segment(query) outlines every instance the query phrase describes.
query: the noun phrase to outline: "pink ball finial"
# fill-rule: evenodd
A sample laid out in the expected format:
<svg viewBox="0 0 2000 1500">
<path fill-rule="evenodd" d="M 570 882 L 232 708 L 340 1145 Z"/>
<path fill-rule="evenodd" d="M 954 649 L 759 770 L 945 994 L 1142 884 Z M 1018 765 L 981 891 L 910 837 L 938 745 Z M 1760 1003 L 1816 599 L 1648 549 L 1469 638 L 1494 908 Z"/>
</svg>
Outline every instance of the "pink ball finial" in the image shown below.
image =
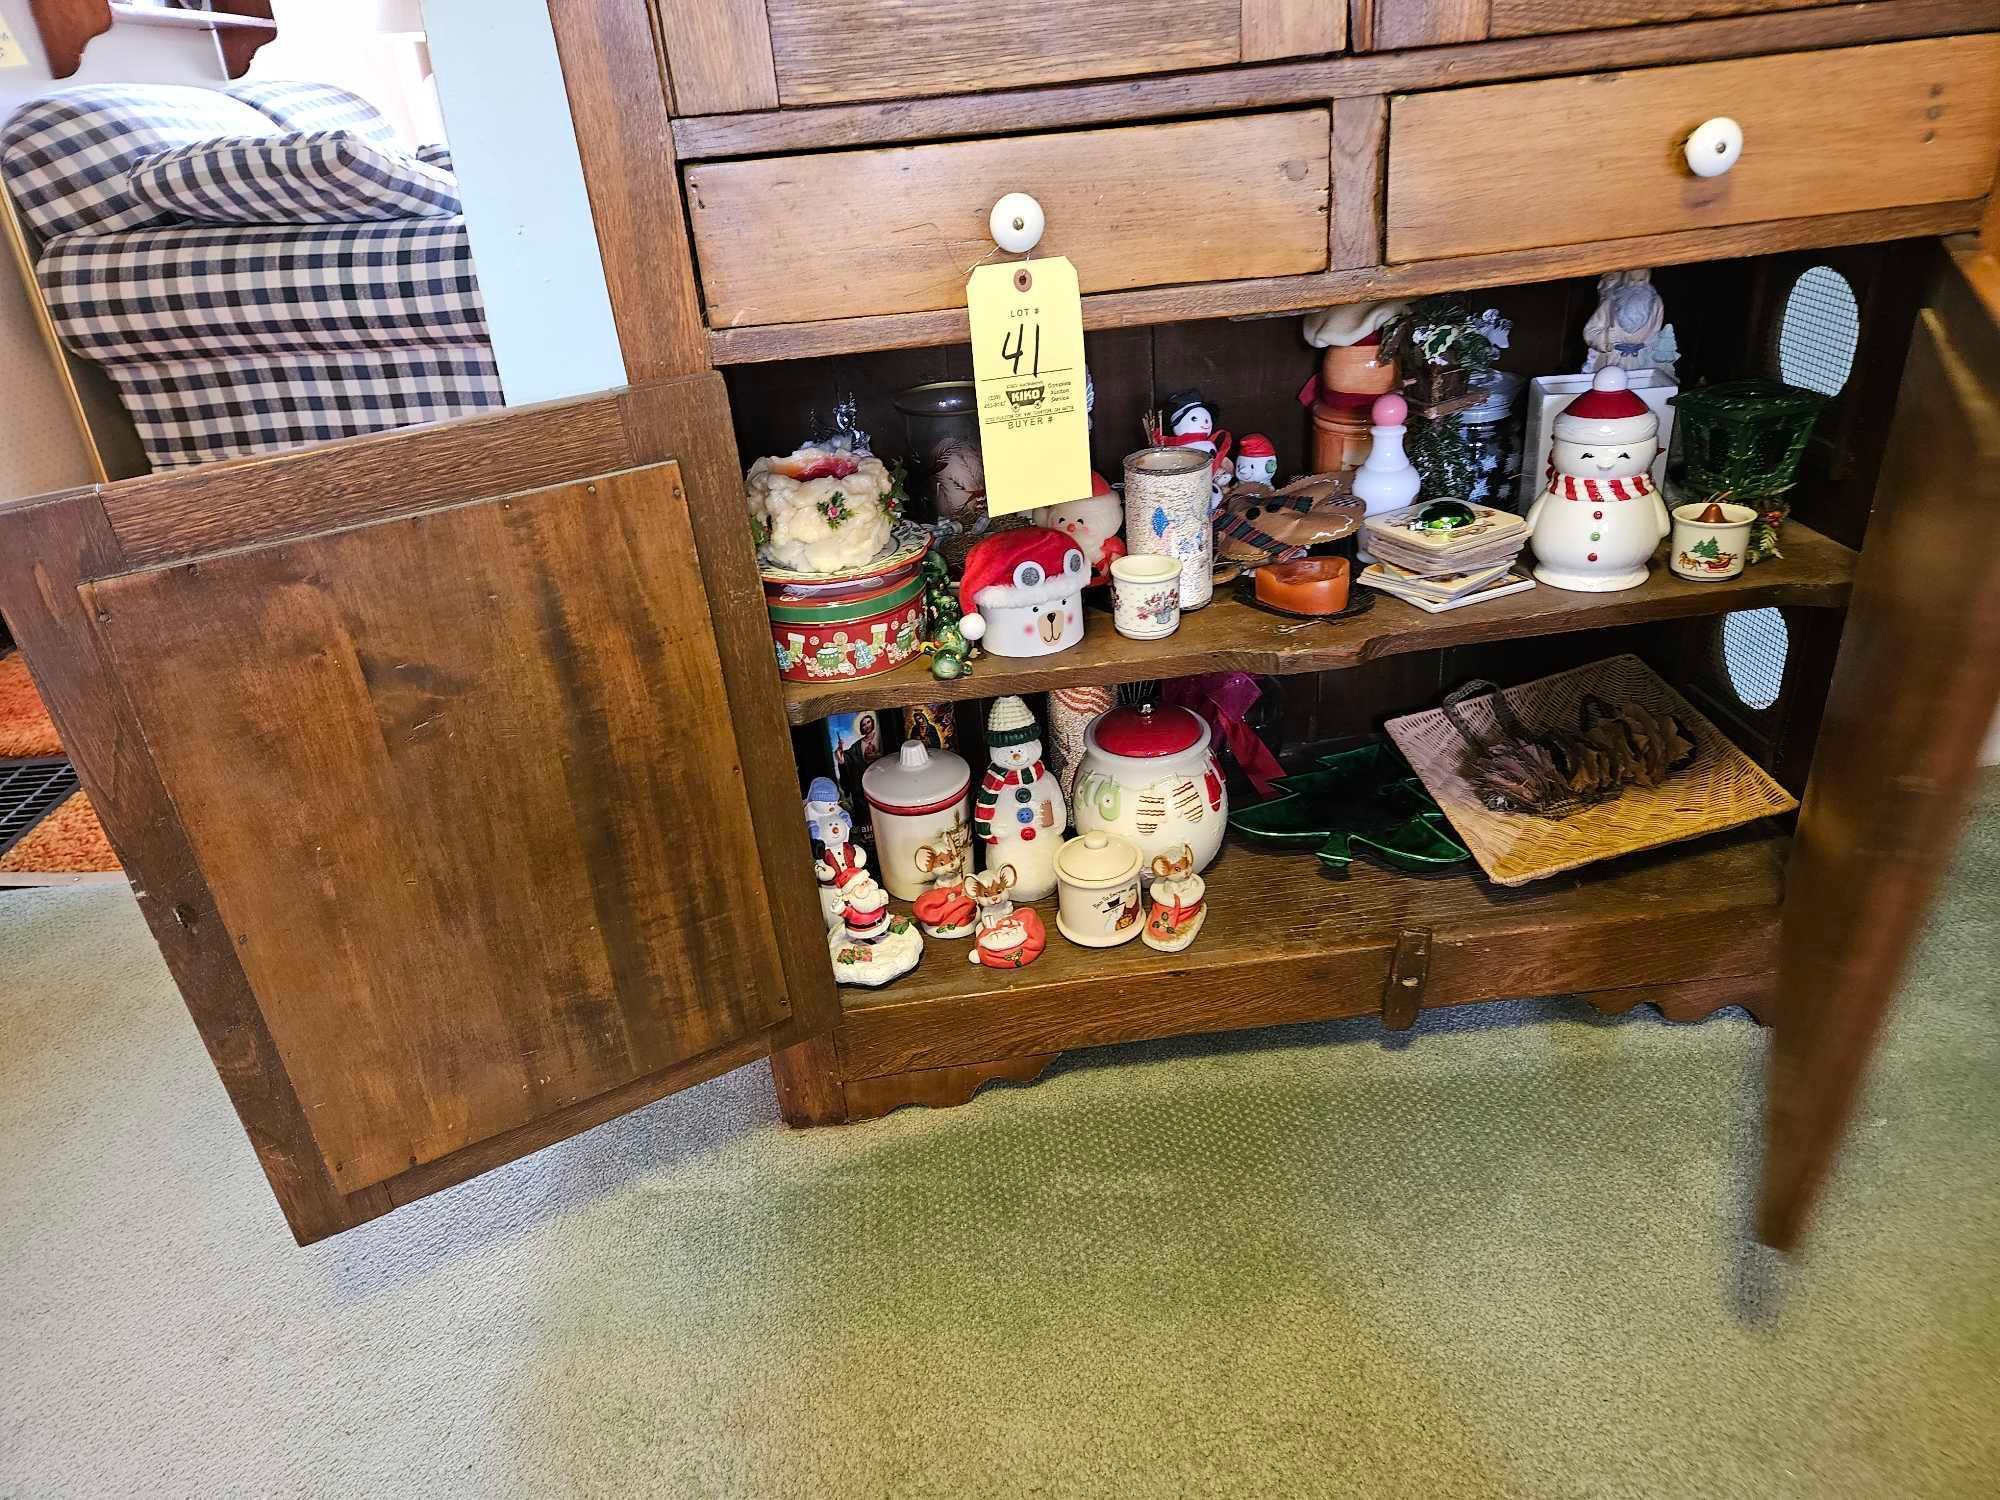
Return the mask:
<svg viewBox="0 0 2000 1500">
<path fill-rule="evenodd" d="M 1407 401 L 1401 396 L 1393 393 L 1380 396 L 1371 407 L 1371 419 L 1373 424 L 1379 426 L 1400 426 L 1405 423 L 1408 409 Z"/>
</svg>

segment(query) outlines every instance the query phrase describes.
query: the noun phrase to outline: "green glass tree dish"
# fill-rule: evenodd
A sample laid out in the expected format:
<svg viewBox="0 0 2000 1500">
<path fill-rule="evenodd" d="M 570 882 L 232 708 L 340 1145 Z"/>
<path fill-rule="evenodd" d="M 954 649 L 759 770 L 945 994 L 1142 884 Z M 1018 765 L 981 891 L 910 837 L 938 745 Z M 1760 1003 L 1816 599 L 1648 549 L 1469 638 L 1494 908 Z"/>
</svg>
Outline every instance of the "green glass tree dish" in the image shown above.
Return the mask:
<svg viewBox="0 0 2000 1500">
<path fill-rule="evenodd" d="M 1345 872 L 1359 850 L 1371 851 L 1391 868 L 1414 873 L 1446 868 L 1470 859 L 1469 851 L 1453 835 L 1444 814 L 1395 751 L 1382 740 L 1320 758 L 1318 769 L 1276 779 L 1279 795 L 1231 813 L 1230 827 L 1244 844 L 1273 849 L 1313 849 L 1323 868 Z"/>
</svg>

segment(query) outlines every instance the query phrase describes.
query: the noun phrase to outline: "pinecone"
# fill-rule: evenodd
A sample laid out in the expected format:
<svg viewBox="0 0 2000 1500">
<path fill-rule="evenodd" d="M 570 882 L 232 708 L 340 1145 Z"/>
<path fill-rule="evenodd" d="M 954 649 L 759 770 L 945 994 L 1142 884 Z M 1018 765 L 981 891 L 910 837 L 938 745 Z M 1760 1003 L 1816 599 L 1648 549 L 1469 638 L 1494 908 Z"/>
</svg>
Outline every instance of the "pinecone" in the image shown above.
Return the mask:
<svg viewBox="0 0 2000 1500">
<path fill-rule="evenodd" d="M 1473 769 L 1471 780 L 1482 801 L 1493 810 L 1534 812 L 1571 799 L 1570 787 L 1554 756 L 1541 744 L 1529 741 L 1507 740 L 1495 746 Z"/>
</svg>

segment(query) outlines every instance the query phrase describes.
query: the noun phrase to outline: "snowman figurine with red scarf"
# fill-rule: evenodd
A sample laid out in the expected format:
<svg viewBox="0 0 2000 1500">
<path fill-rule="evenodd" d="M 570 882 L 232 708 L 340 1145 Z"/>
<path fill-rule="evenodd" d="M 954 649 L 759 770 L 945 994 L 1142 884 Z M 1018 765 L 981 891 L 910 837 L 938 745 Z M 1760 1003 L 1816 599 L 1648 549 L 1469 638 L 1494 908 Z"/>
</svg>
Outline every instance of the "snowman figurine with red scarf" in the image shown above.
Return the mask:
<svg viewBox="0 0 2000 1500">
<path fill-rule="evenodd" d="M 1046 899 L 1056 890 L 1056 857 L 1068 819 L 1068 808 L 1059 781 L 1044 765 L 1039 727 L 1022 698 L 1010 695 L 995 699 L 989 712 L 986 738 L 991 758 L 973 802 L 973 837 L 985 846 L 984 867 L 988 875 L 1009 864 L 1015 872 L 1012 898 L 1023 903 Z"/>
<path fill-rule="evenodd" d="M 1612 366 L 1596 371 L 1591 389 L 1576 397 L 1554 421 L 1550 464 L 1544 488 L 1527 515 L 1539 581 L 1562 590 L 1611 593 L 1645 583 L 1648 559 L 1671 530 L 1670 516 L 1648 473 L 1659 448 L 1657 416 L 1630 387 L 1626 370 Z"/>
</svg>

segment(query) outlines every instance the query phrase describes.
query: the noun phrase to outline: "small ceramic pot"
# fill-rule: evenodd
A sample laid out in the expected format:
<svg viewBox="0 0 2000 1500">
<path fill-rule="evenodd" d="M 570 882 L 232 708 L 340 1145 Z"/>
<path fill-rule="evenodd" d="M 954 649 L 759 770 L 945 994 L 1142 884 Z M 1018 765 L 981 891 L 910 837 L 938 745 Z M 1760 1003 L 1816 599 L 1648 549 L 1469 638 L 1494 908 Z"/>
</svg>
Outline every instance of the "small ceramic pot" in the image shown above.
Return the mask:
<svg viewBox="0 0 2000 1500">
<path fill-rule="evenodd" d="M 1140 852 L 1124 839 L 1101 831 L 1093 831 L 1066 842 L 1057 856 L 1058 907 L 1057 928 L 1068 941 L 1087 947 L 1114 947 L 1140 935 L 1143 924 Z"/>
<path fill-rule="evenodd" d="M 1099 830 L 1130 842 L 1147 862 L 1161 854 L 1178 855 L 1184 842 L 1192 852 L 1195 871 L 1206 868 L 1219 852 L 1228 815 L 1227 794 L 1221 767 L 1212 750 L 1209 726 L 1197 713 L 1179 706 L 1115 708 L 1094 721 L 1086 732 L 1086 749 L 1079 771 L 1073 813 L 1078 834 Z"/>
<path fill-rule="evenodd" d="M 922 741 L 905 740 L 897 757 L 883 757 L 869 765 L 862 778 L 862 790 L 870 808 L 882 884 L 899 900 L 914 901 L 932 888 L 933 878 L 920 856 L 922 850 L 943 851 L 948 839 L 964 851 L 971 848 L 969 817 L 970 766 L 963 758 L 949 751 L 931 751 Z"/>
<path fill-rule="evenodd" d="M 1738 576 L 1744 569 L 1750 530 L 1759 513 L 1751 507 L 1727 503 L 1716 504 L 1725 519 L 1719 521 L 1698 519 L 1710 506 L 1705 502 L 1693 502 L 1676 507 L 1672 513 L 1673 521 L 1669 563 L 1671 570 L 1681 577 L 1698 581 L 1719 581 Z"/>
<path fill-rule="evenodd" d="M 1156 639 L 1172 634 L 1180 624 L 1180 563 L 1173 557 L 1155 554 L 1121 556 L 1111 564 L 1114 625 L 1120 634 L 1136 639 Z"/>
<path fill-rule="evenodd" d="M 1372 441 L 1369 408 L 1335 405 L 1323 399 L 1315 402 L 1312 409 L 1314 468 L 1319 474 L 1357 469 L 1366 461 Z"/>
<path fill-rule="evenodd" d="M 1328 347 L 1322 352 L 1321 383 L 1329 390 L 1370 396 L 1383 394 L 1398 388 L 1399 378 L 1395 360 L 1382 358 L 1380 340 L 1371 343 Z"/>
<path fill-rule="evenodd" d="M 1175 558 L 1180 566 L 1179 603 L 1184 613 L 1206 606 L 1212 597 L 1213 528 L 1211 518 L 1212 455 L 1202 449 L 1185 445 L 1142 448 L 1125 458 L 1125 534 L 1129 555 L 1160 555 Z"/>
</svg>

